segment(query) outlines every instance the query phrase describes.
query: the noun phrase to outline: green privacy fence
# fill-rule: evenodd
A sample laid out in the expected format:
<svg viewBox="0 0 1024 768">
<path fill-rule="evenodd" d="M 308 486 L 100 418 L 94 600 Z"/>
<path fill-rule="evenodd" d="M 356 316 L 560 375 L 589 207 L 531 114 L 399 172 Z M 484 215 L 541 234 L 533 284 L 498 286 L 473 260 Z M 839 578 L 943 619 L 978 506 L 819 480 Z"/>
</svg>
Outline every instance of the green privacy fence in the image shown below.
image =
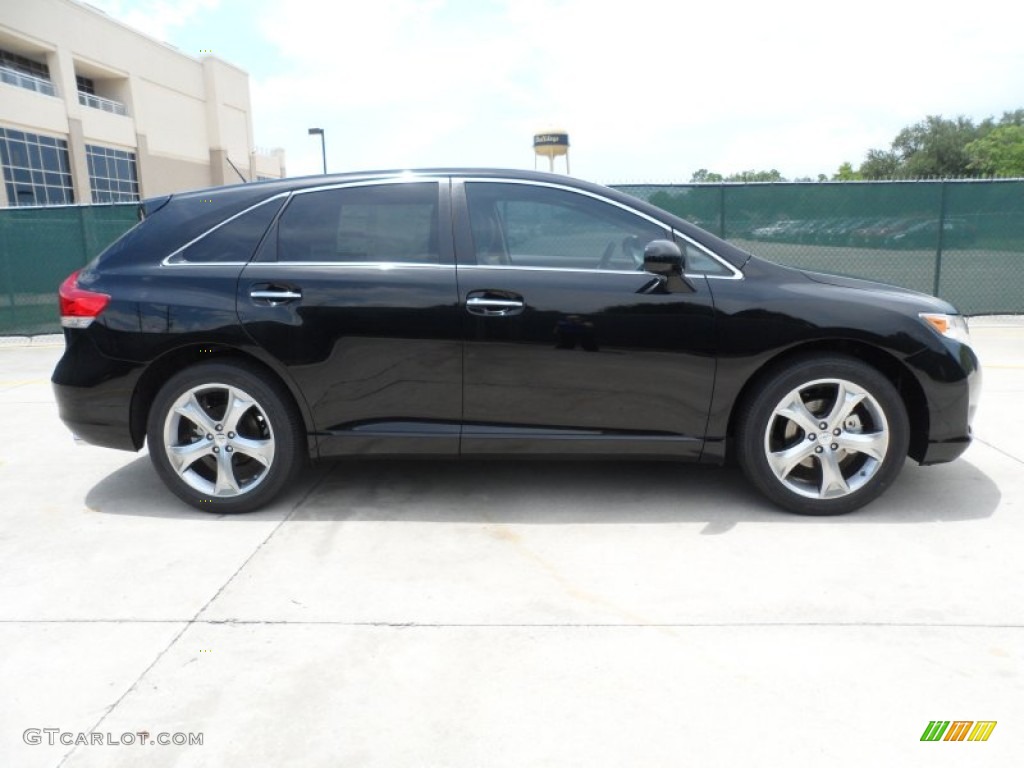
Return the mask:
<svg viewBox="0 0 1024 768">
<path fill-rule="evenodd" d="M 967 314 L 1024 313 L 1024 180 L 987 180 L 983 181 L 955 181 L 662 185 L 621 185 L 619 189 L 651 202 L 772 261 L 814 270 L 841 273 L 899 285 L 946 298 Z"/>
<path fill-rule="evenodd" d="M 622 185 L 618 188 L 679 215 L 769 260 L 810 269 L 847 274 L 892 283 L 947 298 L 967 314 L 1024 313 L 1024 180 L 997 180 L 993 181 L 953 181 L 663 185 Z M 64 277 L 85 263 L 136 222 L 136 205 L 0 209 L 0 335 L 51 333 L 60 330 L 55 290 Z"/>
<path fill-rule="evenodd" d="M 66 276 L 86 263 L 137 222 L 137 205 L 69 206 L 41 208 L 16 208 L 0 209 L 0 335 L 18 335 L 60 332 L 56 289 Z"/>
</svg>

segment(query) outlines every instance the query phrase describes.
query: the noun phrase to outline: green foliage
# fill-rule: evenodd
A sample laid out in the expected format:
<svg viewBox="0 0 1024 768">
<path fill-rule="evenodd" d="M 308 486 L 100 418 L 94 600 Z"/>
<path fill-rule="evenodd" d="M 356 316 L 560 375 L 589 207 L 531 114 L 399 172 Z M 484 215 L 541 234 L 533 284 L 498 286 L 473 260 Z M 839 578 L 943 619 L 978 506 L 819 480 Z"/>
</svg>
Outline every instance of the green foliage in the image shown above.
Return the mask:
<svg viewBox="0 0 1024 768">
<path fill-rule="evenodd" d="M 970 160 L 969 165 L 971 169 L 985 175 L 1024 177 L 1024 123 L 1024 120 L 1020 122 L 1008 122 L 993 129 L 986 135 L 968 144 L 965 149 Z M 1019 118 L 1024 118 L 1024 110 L 1018 110 Z"/>
<path fill-rule="evenodd" d="M 841 181 L 848 181 L 861 180 L 863 176 L 860 171 L 854 170 L 851 163 L 848 160 L 840 165 L 836 173 L 832 176 L 832 180 Z M 819 180 L 824 180 L 820 174 Z"/>
<path fill-rule="evenodd" d="M 857 173 L 861 178 L 871 180 L 896 178 L 901 172 L 901 164 L 899 156 L 892 151 L 873 149 L 867 153 L 867 157 Z"/>
<path fill-rule="evenodd" d="M 749 170 L 731 174 L 727 176 L 701 168 L 691 176 L 691 183 L 704 183 L 739 182 L 747 183 L 754 182 L 780 182 L 788 180 L 777 170 L 759 171 Z"/>
<path fill-rule="evenodd" d="M 1022 175 L 1021 156 L 1024 145 L 1019 129 L 1024 129 L 1024 108 L 1003 114 L 998 123 L 991 116 L 976 124 L 964 115 L 951 120 L 934 115 L 901 130 L 894 139 L 889 150 L 871 149 L 859 170 L 861 177 L 867 179 L 910 178 L 952 178 L 982 175 Z"/>
<path fill-rule="evenodd" d="M 777 169 L 772 169 L 768 171 L 760 171 L 748 170 L 726 176 L 725 181 L 734 182 L 781 182 L 786 180 Z"/>
<path fill-rule="evenodd" d="M 723 176 L 717 173 L 711 172 L 704 168 L 702 168 L 693 173 L 690 179 L 691 183 L 715 183 L 723 181 Z"/>
<path fill-rule="evenodd" d="M 1024 109 L 1018 109 L 1012 112 L 1005 112 L 999 122 L 999 126 L 1013 125 L 1016 126 L 1024 126 Z"/>
<path fill-rule="evenodd" d="M 968 117 L 960 116 L 953 120 L 944 119 L 940 116 L 928 116 L 925 120 L 901 130 L 892 143 L 892 149 L 899 156 L 902 174 L 915 178 L 963 177 L 970 174 L 970 159 L 965 146 L 978 138 L 981 131 Z"/>
</svg>

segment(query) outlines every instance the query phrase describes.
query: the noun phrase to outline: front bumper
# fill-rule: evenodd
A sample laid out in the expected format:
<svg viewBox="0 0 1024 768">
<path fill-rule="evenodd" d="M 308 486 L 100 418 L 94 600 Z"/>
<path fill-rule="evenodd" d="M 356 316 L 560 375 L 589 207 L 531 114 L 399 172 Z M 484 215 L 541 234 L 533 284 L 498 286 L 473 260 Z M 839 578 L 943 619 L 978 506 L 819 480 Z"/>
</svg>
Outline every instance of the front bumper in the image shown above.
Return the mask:
<svg viewBox="0 0 1024 768">
<path fill-rule="evenodd" d="M 973 437 L 969 434 L 965 437 L 939 442 L 929 442 L 922 458 L 919 463 L 923 465 L 929 465 L 950 462 L 962 455 L 970 445 Z"/>
<path fill-rule="evenodd" d="M 982 372 L 976 355 L 970 345 L 944 339 L 942 343 L 945 349 L 943 354 L 930 350 L 909 360 L 925 393 L 928 404 L 928 435 L 924 450 L 912 455 L 922 466 L 953 461 L 964 453 L 970 445 L 973 436 L 971 426 L 979 402 L 982 385 Z"/>
</svg>

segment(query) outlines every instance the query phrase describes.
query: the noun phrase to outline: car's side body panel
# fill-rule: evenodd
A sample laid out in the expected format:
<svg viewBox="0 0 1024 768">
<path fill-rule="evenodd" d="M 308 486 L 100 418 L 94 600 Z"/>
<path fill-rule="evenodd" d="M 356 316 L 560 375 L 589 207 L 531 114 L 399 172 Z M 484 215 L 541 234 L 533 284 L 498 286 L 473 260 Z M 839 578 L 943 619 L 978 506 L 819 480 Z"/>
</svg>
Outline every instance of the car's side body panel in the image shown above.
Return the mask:
<svg viewBox="0 0 1024 768">
<path fill-rule="evenodd" d="M 238 304 L 240 320 L 253 340 L 282 363 L 305 396 L 311 410 L 321 454 L 356 453 L 457 453 L 461 412 L 462 340 L 456 301 L 454 268 L 364 265 L 308 265 L 253 263 L 246 268 L 239 282 Z M 255 304 L 249 296 L 255 285 L 291 286 L 302 292 L 302 302 L 271 306 Z"/>
<path fill-rule="evenodd" d="M 563 452 L 641 454 L 697 459 L 700 454 L 714 380 L 714 316 L 705 279 L 698 279 L 693 293 L 644 293 L 652 281 L 649 275 L 638 273 L 551 271 L 466 265 L 459 268 L 460 297 L 464 308 L 467 296 L 477 291 L 522 296 L 526 306 L 521 313 L 503 318 L 466 314 L 463 454 Z"/>
</svg>

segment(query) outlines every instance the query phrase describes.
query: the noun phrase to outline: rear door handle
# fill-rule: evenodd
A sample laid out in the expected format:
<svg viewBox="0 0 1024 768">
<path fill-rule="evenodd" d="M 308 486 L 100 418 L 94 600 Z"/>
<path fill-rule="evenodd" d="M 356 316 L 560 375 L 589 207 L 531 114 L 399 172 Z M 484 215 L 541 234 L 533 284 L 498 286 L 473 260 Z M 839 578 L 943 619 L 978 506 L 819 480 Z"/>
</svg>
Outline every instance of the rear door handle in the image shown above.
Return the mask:
<svg viewBox="0 0 1024 768">
<path fill-rule="evenodd" d="M 517 315 L 522 312 L 526 306 L 523 298 L 501 298 L 479 295 L 475 296 L 471 295 L 466 300 L 467 311 L 476 315 L 488 317 Z"/>
<path fill-rule="evenodd" d="M 250 298 L 259 303 L 266 303 L 274 305 L 297 300 L 302 298 L 301 290 L 296 288 L 266 285 L 258 285 L 252 287 L 249 292 Z"/>
</svg>

